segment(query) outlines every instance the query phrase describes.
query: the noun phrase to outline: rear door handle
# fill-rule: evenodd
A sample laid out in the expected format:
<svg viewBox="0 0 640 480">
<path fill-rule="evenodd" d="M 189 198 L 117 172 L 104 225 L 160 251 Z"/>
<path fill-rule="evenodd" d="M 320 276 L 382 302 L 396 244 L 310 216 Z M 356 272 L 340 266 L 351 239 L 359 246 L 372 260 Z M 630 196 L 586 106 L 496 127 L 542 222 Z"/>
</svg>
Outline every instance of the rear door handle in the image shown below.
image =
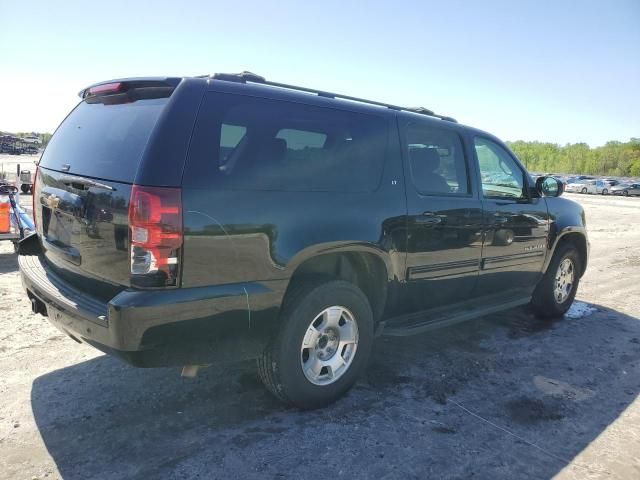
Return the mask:
<svg viewBox="0 0 640 480">
<path fill-rule="evenodd" d="M 442 223 L 442 216 L 437 215 L 433 212 L 426 211 L 421 215 L 416 217 L 416 223 L 426 225 L 436 225 Z"/>
</svg>

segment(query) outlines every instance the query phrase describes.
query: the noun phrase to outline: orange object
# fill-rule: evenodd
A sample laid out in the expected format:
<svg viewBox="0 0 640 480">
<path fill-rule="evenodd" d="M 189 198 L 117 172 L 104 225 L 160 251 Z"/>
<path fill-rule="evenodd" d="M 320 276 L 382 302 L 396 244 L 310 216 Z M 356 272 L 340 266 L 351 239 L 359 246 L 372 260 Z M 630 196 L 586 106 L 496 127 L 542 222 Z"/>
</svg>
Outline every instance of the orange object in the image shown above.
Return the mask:
<svg viewBox="0 0 640 480">
<path fill-rule="evenodd" d="M 7 202 L 0 202 L 0 233 L 10 233 L 10 204 Z"/>
</svg>

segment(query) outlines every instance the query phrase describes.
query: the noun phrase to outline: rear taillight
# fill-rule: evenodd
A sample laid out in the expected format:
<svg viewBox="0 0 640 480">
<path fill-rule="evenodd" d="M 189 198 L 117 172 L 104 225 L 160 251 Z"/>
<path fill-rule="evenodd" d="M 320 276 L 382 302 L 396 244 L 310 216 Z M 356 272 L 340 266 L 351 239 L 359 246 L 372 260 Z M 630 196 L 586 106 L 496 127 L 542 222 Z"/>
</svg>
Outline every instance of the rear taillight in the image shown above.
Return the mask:
<svg viewBox="0 0 640 480">
<path fill-rule="evenodd" d="M 35 171 L 31 188 L 32 198 L 32 213 L 34 228 L 35 231 L 37 231 L 37 206 L 38 206 L 37 202 L 36 185 L 38 174 L 39 169 L 36 165 L 36 169 Z"/>
<path fill-rule="evenodd" d="M 181 192 L 180 188 L 149 187 L 134 185 L 132 189 L 129 207 L 130 269 L 132 286 L 149 287 L 176 286 L 178 281 L 181 249 L 183 242 Z"/>
</svg>

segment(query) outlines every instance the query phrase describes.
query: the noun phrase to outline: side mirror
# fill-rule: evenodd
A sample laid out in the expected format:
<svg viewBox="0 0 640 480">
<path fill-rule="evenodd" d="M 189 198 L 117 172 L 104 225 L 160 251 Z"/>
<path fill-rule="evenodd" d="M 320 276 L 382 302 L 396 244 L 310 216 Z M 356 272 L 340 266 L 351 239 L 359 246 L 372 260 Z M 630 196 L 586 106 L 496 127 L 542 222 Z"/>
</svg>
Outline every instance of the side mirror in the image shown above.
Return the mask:
<svg viewBox="0 0 640 480">
<path fill-rule="evenodd" d="M 557 197 L 561 195 L 564 191 L 564 183 L 554 177 L 548 176 L 544 176 L 536 179 L 536 188 L 538 192 L 544 196 L 549 197 Z"/>
</svg>

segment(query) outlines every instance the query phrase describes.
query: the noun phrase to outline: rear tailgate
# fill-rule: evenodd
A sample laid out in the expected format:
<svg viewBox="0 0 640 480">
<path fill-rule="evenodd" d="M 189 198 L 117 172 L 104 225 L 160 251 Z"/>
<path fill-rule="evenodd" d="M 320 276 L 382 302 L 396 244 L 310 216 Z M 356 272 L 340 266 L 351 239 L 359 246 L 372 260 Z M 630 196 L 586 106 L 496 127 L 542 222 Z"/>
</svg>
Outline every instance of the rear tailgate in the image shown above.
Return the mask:
<svg viewBox="0 0 640 480">
<path fill-rule="evenodd" d="M 43 154 L 34 188 L 34 216 L 47 261 L 69 281 L 79 288 L 89 289 L 95 294 L 108 298 L 130 284 L 129 235 L 128 210 L 132 186 L 148 142 L 161 114 L 166 107 L 171 90 L 163 91 L 150 83 L 136 87 L 120 81 L 106 88 L 102 86 L 95 95 L 84 94 L 84 99 L 60 125 Z"/>
<path fill-rule="evenodd" d="M 113 286 L 127 286 L 129 282 L 128 209 L 131 185 L 102 179 L 98 180 L 40 168 L 35 189 L 35 203 L 37 230 L 41 238 L 45 255 L 49 263 L 67 272 L 68 279 L 80 286 L 90 287 L 87 283 L 94 279 L 109 283 Z M 109 296 L 113 290 L 105 284 L 105 296 Z"/>
</svg>

